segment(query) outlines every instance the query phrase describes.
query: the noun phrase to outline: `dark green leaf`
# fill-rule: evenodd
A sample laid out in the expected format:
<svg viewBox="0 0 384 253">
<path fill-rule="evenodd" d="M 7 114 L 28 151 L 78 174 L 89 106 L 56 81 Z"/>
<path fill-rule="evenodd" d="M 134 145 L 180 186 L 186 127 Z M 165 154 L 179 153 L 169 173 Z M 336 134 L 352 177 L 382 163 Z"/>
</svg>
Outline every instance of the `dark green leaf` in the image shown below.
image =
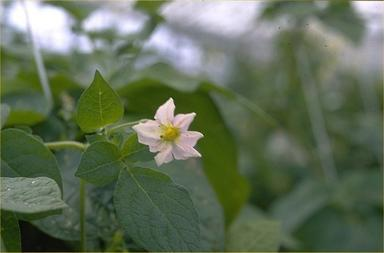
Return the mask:
<svg viewBox="0 0 384 253">
<path fill-rule="evenodd" d="M 121 156 L 125 163 L 132 164 L 139 161 L 145 161 L 152 160 L 154 155 L 148 150 L 148 147 L 138 142 L 137 134 L 132 134 L 127 138 L 123 144 L 120 152 Z"/>
<path fill-rule="evenodd" d="M 60 210 L 66 207 L 66 204 L 62 201 L 60 189 L 54 180 L 46 177 L 27 178 L 23 177 L 10 178 L 6 177 L 1 177 L 1 209 L 14 212 L 20 214 L 34 214 L 40 217 L 51 214 L 52 212 Z"/>
<path fill-rule="evenodd" d="M 173 161 L 173 162 L 162 166 L 159 170 L 164 172 L 171 177 L 174 182 L 185 187 L 188 191 L 191 197 L 199 217 L 200 223 L 201 245 L 201 251 L 223 251 L 224 249 L 225 233 L 224 235 L 225 225 L 223 210 L 220 204 L 203 171 L 201 164 L 193 160 L 188 160 L 186 161 Z"/>
<path fill-rule="evenodd" d="M 1 210 L 0 217 L 1 215 L 1 237 L 0 252 L 21 252 L 20 230 L 19 227 L 18 221 L 14 213 Z"/>
<path fill-rule="evenodd" d="M 36 137 L 18 129 L 6 129 L 1 132 L 1 155 L 2 163 L 7 165 L 1 169 L 1 175 L 26 177 L 40 177 L 42 176 L 54 179 L 61 189 L 62 184 L 60 172 L 55 158 L 49 149 Z"/>
<path fill-rule="evenodd" d="M 94 132 L 99 129 L 113 123 L 117 122 L 123 115 L 124 111 L 122 103 L 119 97 L 103 78 L 100 73 L 96 71 L 94 79 L 90 86 L 85 90 L 78 101 L 76 117 L 77 122 L 81 129 L 86 133 L 90 132 Z"/>
<path fill-rule="evenodd" d="M 140 168 L 130 168 L 121 170 L 114 194 L 114 201 L 118 219 L 126 233 L 137 243 L 150 251 L 198 251 L 200 247 L 199 219 L 187 190 L 173 183 L 169 177 L 164 174 L 150 169 Z"/>
<path fill-rule="evenodd" d="M 162 104 L 170 97 L 174 98 L 176 106 L 176 113 L 196 112 L 197 115 L 191 127 L 192 130 L 196 130 L 202 132 L 205 137 L 199 141 L 197 149 L 202 153 L 203 168 L 219 200 L 223 207 L 227 223 L 229 223 L 236 215 L 248 197 L 249 189 L 248 185 L 244 178 L 239 174 L 237 167 L 237 152 L 234 140 L 225 123 L 218 109 L 209 94 L 202 90 L 197 90 L 193 92 L 181 92 L 154 81 L 142 80 L 128 85 L 119 91 L 121 95 L 128 99 L 128 107 L 130 112 L 140 115 L 144 118 L 153 118 L 157 108 Z"/>
<path fill-rule="evenodd" d="M 116 179 L 118 175 L 120 169 L 124 168 L 124 164 L 120 161 L 120 155 L 119 151 L 117 147 L 111 143 L 107 142 L 95 142 L 88 147 L 82 156 L 80 164 L 77 171 L 75 175 L 81 178 L 90 183 L 97 185 L 104 185 L 109 183 Z"/>
<path fill-rule="evenodd" d="M 69 1 L 59 1 L 55 0 L 57 1 L 45 1 L 45 3 L 59 7 L 63 8 L 65 10 L 76 19 L 81 22 L 83 20 L 88 17 L 91 13 L 92 12 L 98 8 L 99 4 L 96 2 L 89 2 Z"/>
</svg>

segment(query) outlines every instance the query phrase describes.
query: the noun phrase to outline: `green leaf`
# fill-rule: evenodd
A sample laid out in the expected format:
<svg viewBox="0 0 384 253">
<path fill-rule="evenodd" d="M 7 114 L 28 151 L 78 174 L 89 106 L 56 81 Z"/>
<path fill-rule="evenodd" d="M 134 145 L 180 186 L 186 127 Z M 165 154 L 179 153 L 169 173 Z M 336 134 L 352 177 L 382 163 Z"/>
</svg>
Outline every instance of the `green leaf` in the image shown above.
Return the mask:
<svg viewBox="0 0 384 253">
<path fill-rule="evenodd" d="M 227 233 L 226 248 L 227 251 L 247 252 L 277 252 L 281 241 L 280 224 L 276 221 L 263 218 L 252 209 L 248 208 L 243 210 L 235 221 L 231 225 Z"/>
<path fill-rule="evenodd" d="M 20 231 L 18 221 L 14 213 L 1 210 L 1 243 L 0 252 L 21 252 L 21 248 Z"/>
<path fill-rule="evenodd" d="M 199 131 L 203 133 L 205 137 L 200 140 L 197 148 L 202 155 L 203 167 L 206 175 L 223 207 L 227 225 L 236 216 L 241 207 L 245 202 L 249 193 L 249 186 L 243 177 L 239 174 L 237 166 L 237 149 L 233 137 L 221 115 L 219 110 L 209 94 L 203 90 L 198 89 L 193 92 L 181 92 L 166 86 L 156 81 L 142 80 L 130 84 L 119 90 L 119 94 L 128 100 L 128 112 L 146 118 L 153 118 L 157 108 L 166 101 L 170 96 L 174 98 L 176 106 L 176 113 L 196 112 L 197 115 L 190 129 Z"/>
<path fill-rule="evenodd" d="M 124 162 L 128 164 L 134 164 L 135 162 L 142 161 L 146 161 L 153 160 L 153 154 L 149 151 L 148 147 L 138 142 L 137 134 L 131 134 L 124 142 L 120 151 L 122 159 L 124 159 Z"/>
<path fill-rule="evenodd" d="M 200 247 L 199 220 L 191 199 L 187 191 L 179 185 L 174 184 L 168 176 L 150 169 L 142 168 L 122 169 L 114 193 L 114 203 L 118 219 L 125 232 L 137 243 L 144 247 L 147 251 L 198 251 Z"/>
<path fill-rule="evenodd" d="M 11 109 L 7 121 L 7 125 L 23 124 L 28 125 L 33 125 L 42 121 L 46 118 L 50 111 L 50 107 L 47 102 L 46 98 L 40 93 L 31 91 L 29 92 L 23 92 L 11 93 L 6 95 L 2 97 L 2 102 L 3 102 L 9 105 Z"/>
<path fill-rule="evenodd" d="M 201 164 L 193 160 L 188 160 L 186 161 L 174 161 L 171 163 L 163 165 L 160 170 L 170 176 L 175 183 L 181 185 L 187 189 L 192 199 L 194 205 L 199 216 L 200 223 L 201 245 L 201 251 L 224 251 L 225 233 L 224 234 L 225 227 L 224 214 L 223 209 L 220 204 L 203 171 Z"/>
<path fill-rule="evenodd" d="M 32 178 L 18 177 L 15 178 L 1 177 L 1 209 L 14 212 L 18 214 L 39 214 L 33 217 L 43 217 L 49 215 L 66 207 L 66 204 L 62 201 L 60 188 L 54 180 L 46 177 L 40 177 Z"/>
<path fill-rule="evenodd" d="M 163 0 L 159 0 L 157 1 L 136 1 L 135 6 L 137 9 L 147 12 L 148 14 L 153 15 L 157 13 L 159 8 L 165 3 L 168 1 Z"/>
<path fill-rule="evenodd" d="M 358 44 L 363 38 L 365 30 L 364 21 L 355 10 L 354 10 L 350 1 L 330 1 L 327 6 L 318 16 L 321 21 L 331 29 L 334 30 L 353 42 L 353 43 Z"/>
<path fill-rule="evenodd" d="M 44 3 L 52 5 L 63 8 L 66 11 L 76 19 L 80 22 L 86 18 L 94 11 L 99 7 L 98 3 L 89 2 L 69 1 L 44 1 Z"/>
<path fill-rule="evenodd" d="M 119 170 L 123 168 L 124 166 L 120 159 L 120 155 L 119 151 L 117 147 L 111 143 L 107 142 L 95 142 L 88 147 L 84 153 L 81 159 L 80 164 L 77 171 L 75 175 L 81 178 L 90 183 L 101 186 L 109 183 L 116 179 L 119 173 Z"/>
<path fill-rule="evenodd" d="M 81 129 L 86 133 L 93 132 L 107 125 L 117 122 L 123 116 L 124 110 L 122 103 L 119 97 L 103 78 L 100 73 L 96 71 L 94 79 L 90 86 L 85 90 L 78 101 L 76 117 L 77 122 Z"/>
<path fill-rule="evenodd" d="M 47 147 L 36 137 L 21 130 L 15 129 L 6 129 L 1 132 L 1 153 L 2 165 L 5 164 L 7 165 L 1 168 L 1 175 L 11 177 L 19 176 L 22 177 L 40 177 L 42 176 L 54 179 L 59 186 L 62 187 L 61 176 L 55 157 Z"/>
<path fill-rule="evenodd" d="M 0 124 L 1 128 L 4 126 L 6 122 L 10 112 L 10 108 L 7 104 L 3 104 L 3 102 L 0 106 L 1 106 L 1 113 Z"/>
<path fill-rule="evenodd" d="M 64 208 L 61 214 L 47 217 L 37 220 L 32 221 L 33 224 L 45 233 L 51 236 L 62 240 L 75 241 L 79 240 L 80 236 L 80 228 L 79 223 L 80 219 L 79 214 L 79 179 L 74 176 L 76 170 L 79 164 L 82 153 L 79 150 L 71 149 L 55 151 L 55 155 L 63 175 L 63 185 L 64 191 L 63 198 L 68 207 Z M 97 233 L 95 229 L 95 222 L 88 217 L 100 214 L 93 206 L 89 207 L 90 200 L 89 198 L 90 190 L 88 186 L 87 190 L 86 201 L 87 205 L 86 212 L 86 228 L 87 238 L 90 239 L 97 237 Z"/>
<path fill-rule="evenodd" d="M 329 190 L 326 184 L 324 183 L 313 181 L 305 181 L 298 185 L 294 190 L 275 202 L 272 207 L 272 213 L 275 218 L 282 221 L 282 227 L 284 231 L 289 233 L 294 231 L 302 224 L 319 210 L 325 206 L 328 202 L 329 198 Z"/>
</svg>

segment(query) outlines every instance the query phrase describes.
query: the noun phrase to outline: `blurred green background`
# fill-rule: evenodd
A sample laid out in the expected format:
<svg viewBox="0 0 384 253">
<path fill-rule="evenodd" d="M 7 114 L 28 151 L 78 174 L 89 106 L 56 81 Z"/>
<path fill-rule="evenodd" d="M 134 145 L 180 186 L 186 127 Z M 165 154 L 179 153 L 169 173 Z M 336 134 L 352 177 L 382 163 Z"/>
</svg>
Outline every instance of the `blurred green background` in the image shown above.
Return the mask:
<svg viewBox="0 0 384 253">
<path fill-rule="evenodd" d="M 17 1 L 2 1 L 1 37 L 1 88 L 2 102 L 17 108 L 30 108 L 28 125 L 46 141 L 68 138 L 73 139 L 79 138 L 79 132 L 72 118 L 75 102 L 82 89 L 90 83 L 95 69 L 99 69 L 116 90 L 143 78 L 159 81 L 179 91 L 191 91 L 201 82 L 214 84 L 225 89 L 220 92 L 211 94 L 234 138 L 237 147 L 239 169 L 250 185 L 249 208 L 281 222 L 283 232 L 282 251 L 383 251 L 383 173 L 382 169 L 383 79 L 383 2 L 319 1 L 179 1 L 172 2 L 94 1 L 26 1 L 31 26 L 41 50 L 55 101 L 54 113 L 46 118 L 49 108 L 44 104 L 22 3 Z M 11 115 L 6 124 L 20 127 L 27 122 L 19 122 L 19 115 Z M 34 229 L 24 224 L 24 233 Z M 220 146 L 216 146 L 218 157 L 220 161 Z M 25 242 L 26 247 L 36 247 Z"/>
</svg>

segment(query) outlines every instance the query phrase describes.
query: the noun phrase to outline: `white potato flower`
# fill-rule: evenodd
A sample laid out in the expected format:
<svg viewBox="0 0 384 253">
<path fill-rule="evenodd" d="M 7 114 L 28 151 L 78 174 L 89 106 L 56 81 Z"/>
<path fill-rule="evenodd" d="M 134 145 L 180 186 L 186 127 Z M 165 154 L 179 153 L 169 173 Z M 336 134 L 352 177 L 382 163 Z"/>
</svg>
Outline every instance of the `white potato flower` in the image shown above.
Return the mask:
<svg viewBox="0 0 384 253">
<path fill-rule="evenodd" d="M 180 114 L 174 115 L 175 105 L 173 99 L 169 98 L 166 102 L 157 109 L 154 120 L 148 120 L 143 123 L 138 124 L 132 127 L 138 133 L 138 141 L 143 144 L 148 145 L 151 153 L 159 152 L 155 157 L 156 164 L 159 166 L 164 163 L 168 163 L 174 159 L 183 160 L 193 157 L 201 157 L 201 155 L 194 147 L 199 139 L 203 137 L 202 133 L 195 131 L 188 131 L 188 129 L 197 113 Z"/>
</svg>

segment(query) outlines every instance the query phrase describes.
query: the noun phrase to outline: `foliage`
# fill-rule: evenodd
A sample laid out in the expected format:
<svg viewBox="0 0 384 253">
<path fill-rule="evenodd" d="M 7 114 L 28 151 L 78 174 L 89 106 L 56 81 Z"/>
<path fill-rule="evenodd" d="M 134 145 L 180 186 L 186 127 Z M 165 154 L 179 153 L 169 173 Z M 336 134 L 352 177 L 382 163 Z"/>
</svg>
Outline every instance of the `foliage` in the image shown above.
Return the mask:
<svg viewBox="0 0 384 253">
<path fill-rule="evenodd" d="M 92 41 L 93 48 L 90 53 L 75 49 L 65 54 L 42 50 L 54 103 L 50 106 L 43 94 L 26 35 L 2 22 L 7 39 L 1 45 L 1 227 L 1 251 L 28 251 L 23 244 L 25 221 L 46 234 L 42 240 L 58 240 L 64 249 L 113 252 L 146 251 L 382 251 L 383 196 L 382 191 L 382 75 L 369 69 L 365 74 L 341 62 L 339 49 L 331 47 L 333 37 L 356 50 L 367 34 L 365 22 L 349 1 L 306 2 L 284 1 L 263 2 L 261 12 L 249 33 L 260 24 L 267 24 L 272 33 L 264 59 L 253 56 L 254 47 L 244 38 L 231 39 L 183 24 L 177 25 L 162 16 L 161 10 L 170 3 L 163 1 L 138 1 L 132 7 L 146 17 L 141 30 L 129 35 L 121 34 L 114 28 L 90 32 L 83 28 L 84 21 L 97 10 L 106 8 L 106 3 L 65 1 L 44 1 L 42 5 L 56 6 L 73 17 L 72 29 L 74 37 L 84 36 Z M 197 146 L 203 158 L 177 161 L 157 167 L 148 147 L 140 143 L 131 127 L 137 120 L 152 119 L 158 107 L 170 97 L 174 99 L 177 113 L 193 112 L 197 115 L 190 128 L 205 134 Z M 203 61 L 199 74 L 186 74 L 174 61 L 145 47 L 153 35 L 164 27 L 173 32 L 175 37 L 187 38 L 200 46 Z M 216 58 L 225 60 L 219 77 L 208 63 Z M 329 177 L 329 165 L 333 163 L 335 178 Z M 320 140 L 317 135 L 329 139 L 329 147 Z M 314 120 L 320 115 L 324 122 Z"/>
</svg>

